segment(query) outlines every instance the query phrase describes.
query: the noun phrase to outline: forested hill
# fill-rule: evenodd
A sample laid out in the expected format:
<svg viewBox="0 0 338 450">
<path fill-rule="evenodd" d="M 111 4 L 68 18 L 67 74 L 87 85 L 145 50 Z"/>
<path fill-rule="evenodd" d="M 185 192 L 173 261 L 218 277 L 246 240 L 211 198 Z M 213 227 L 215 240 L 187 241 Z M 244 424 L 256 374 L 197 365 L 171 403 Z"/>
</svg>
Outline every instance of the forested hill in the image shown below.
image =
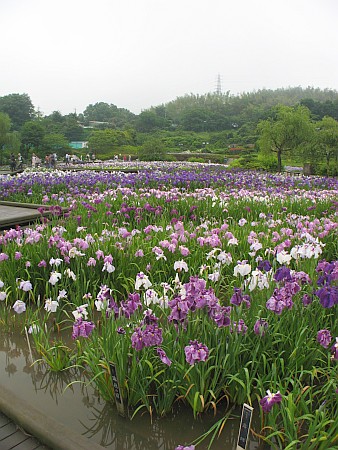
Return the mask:
<svg viewBox="0 0 338 450">
<path fill-rule="evenodd" d="M 257 124 L 259 120 L 267 118 L 271 113 L 271 108 L 278 104 L 290 106 L 301 104 L 309 108 L 315 119 L 320 119 L 326 115 L 333 117 L 338 120 L 338 92 L 334 90 L 309 87 L 305 88 L 299 87 L 290 87 L 273 90 L 269 89 L 262 89 L 257 91 L 244 93 L 237 95 L 231 95 L 229 91 L 222 94 L 209 93 L 201 95 L 195 94 L 184 95 L 166 104 L 152 107 L 139 115 L 140 132 L 143 125 L 155 121 L 158 128 L 165 128 L 174 125 L 190 131 L 217 131 L 240 127 L 244 124 Z"/>
</svg>

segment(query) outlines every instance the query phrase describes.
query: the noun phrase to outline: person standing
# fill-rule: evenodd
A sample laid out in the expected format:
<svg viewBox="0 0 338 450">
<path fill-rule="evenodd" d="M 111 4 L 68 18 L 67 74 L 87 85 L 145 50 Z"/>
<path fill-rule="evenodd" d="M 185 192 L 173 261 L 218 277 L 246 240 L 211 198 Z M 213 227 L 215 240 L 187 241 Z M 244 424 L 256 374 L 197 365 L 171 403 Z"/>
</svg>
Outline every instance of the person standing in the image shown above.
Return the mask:
<svg viewBox="0 0 338 450">
<path fill-rule="evenodd" d="M 16 168 L 21 169 L 23 168 L 23 159 L 21 153 L 18 153 L 17 161 L 18 167 Z"/>
<path fill-rule="evenodd" d="M 58 154 L 54 153 L 53 152 L 51 160 L 52 162 L 52 166 L 55 170 L 57 163 L 57 155 Z"/>
<path fill-rule="evenodd" d="M 10 157 L 10 168 L 11 172 L 14 172 L 16 167 L 16 160 L 15 156 L 13 152 L 11 152 Z"/>
</svg>

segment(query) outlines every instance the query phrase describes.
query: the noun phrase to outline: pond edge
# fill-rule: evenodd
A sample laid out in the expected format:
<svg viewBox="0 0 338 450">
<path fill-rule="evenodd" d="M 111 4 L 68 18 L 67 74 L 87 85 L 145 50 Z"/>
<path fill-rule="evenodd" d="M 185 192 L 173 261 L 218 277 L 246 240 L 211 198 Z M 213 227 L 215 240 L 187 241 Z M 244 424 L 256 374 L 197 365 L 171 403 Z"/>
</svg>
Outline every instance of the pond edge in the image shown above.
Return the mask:
<svg viewBox="0 0 338 450">
<path fill-rule="evenodd" d="M 42 443 L 54 450 L 102 450 L 103 447 L 81 436 L 52 418 L 44 414 L 39 411 L 26 401 L 18 397 L 11 391 L 0 385 L 0 411 L 22 428 L 36 438 Z"/>
</svg>

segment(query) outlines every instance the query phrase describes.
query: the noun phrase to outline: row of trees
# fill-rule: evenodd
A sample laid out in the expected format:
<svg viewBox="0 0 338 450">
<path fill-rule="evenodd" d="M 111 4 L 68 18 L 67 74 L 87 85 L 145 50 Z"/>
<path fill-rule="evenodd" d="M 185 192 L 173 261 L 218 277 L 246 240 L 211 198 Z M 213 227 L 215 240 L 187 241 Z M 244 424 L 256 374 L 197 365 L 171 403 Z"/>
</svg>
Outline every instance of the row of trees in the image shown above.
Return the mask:
<svg viewBox="0 0 338 450">
<path fill-rule="evenodd" d="M 336 159 L 337 143 L 338 93 L 331 90 L 290 88 L 273 91 L 264 90 L 232 97 L 229 92 L 225 94 L 187 95 L 166 104 L 151 108 L 136 115 L 125 109 L 102 102 L 88 106 L 82 114 L 70 114 L 63 116 L 58 110 L 47 116 L 36 112 L 28 95 L 12 94 L 0 98 L 0 142 L 1 158 L 12 149 L 22 152 L 25 158 L 33 149 L 41 155 L 56 151 L 61 156 L 69 150 L 69 141 L 88 141 L 89 149 L 94 153 L 103 157 L 119 153 L 136 154 L 143 158 L 157 158 L 150 147 L 155 148 L 159 159 L 165 153 L 177 153 L 185 151 L 226 154 L 229 147 L 241 147 L 245 146 L 258 148 L 265 154 L 276 154 L 277 167 L 280 171 L 285 157 L 298 157 L 307 162 L 326 161 L 327 171 Z M 284 100 L 277 105 L 276 100 Z"/>
<path fill-rule="evenodd" d="M 78 122 L 87 127 L 92 122 L 96 122 L 96 126 L 102 129 L 109 128 L 115 129 L 132 128 L 139 132 L 153 132 L 159 130 L 174 130 L 179 129 L 187 131 L 204 132 L 222 131 L 240 128 L 244 125 L 254 129 L 259 121 L 267 119 L 270 115 L 271 109 L 279 104 L 289 106 L 302 105 L 307 107 L 316 120 L 320 120 L 326 115 L 338 120 L 338 91 L 327 89 L 291 87 L 274 90 L 264 89 L 248 93 L 244 93 L 234 96 L 228 92 L 221 94 L 210 93 L 202 95 L 191 94 L 179 97 L 174 100 L 164 104 L 150 108 L 136 115 L 124 108 L 119 108 L 115 105 L 102 102 L 88 105 L 82 113 L 63 116 L 57 111 L 44 118 L 49 120 L 49 126 L 54 128 L 52 132 L 64 132 L 67 138 L 67 133 L 72 135 L 73 140 L 80 140 L 81 134 Z M 0 98 L 0 111 L 8 114 L 12 122 L 13 130 L 19 131 L 23 124 L 28 121 L 42 118 L 41 113 L 35 111 L 32 102 L 27 94 L 11 94 Z"/>
</svg>

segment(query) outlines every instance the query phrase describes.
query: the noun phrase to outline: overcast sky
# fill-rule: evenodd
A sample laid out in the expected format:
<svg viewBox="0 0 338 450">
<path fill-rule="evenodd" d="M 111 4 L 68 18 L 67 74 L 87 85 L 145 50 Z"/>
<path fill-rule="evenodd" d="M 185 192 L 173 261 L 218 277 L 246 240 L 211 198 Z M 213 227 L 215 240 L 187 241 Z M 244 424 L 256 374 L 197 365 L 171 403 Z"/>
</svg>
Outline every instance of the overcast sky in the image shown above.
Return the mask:
<svg viewBox="0 0 338 450">
<path fill-rule="evenodd" d="M 328 88 L 338 90 L 338 0 L 66 0 L 0 0 L 0 96 L 16 93 L 29 95 L 35 108 L 46 114 L 57 110 L 64 114 L 76 111 L 80 113 L 90 104 L 103 101 L 138 113 L 150 107 L 165 103 L 185 94 L 202 94 L 215 91 L 218 73 L 221 78 L 222 91 L 235 94 L 266 88 L 274 89 L 291 86 Z"/>
</svg>

